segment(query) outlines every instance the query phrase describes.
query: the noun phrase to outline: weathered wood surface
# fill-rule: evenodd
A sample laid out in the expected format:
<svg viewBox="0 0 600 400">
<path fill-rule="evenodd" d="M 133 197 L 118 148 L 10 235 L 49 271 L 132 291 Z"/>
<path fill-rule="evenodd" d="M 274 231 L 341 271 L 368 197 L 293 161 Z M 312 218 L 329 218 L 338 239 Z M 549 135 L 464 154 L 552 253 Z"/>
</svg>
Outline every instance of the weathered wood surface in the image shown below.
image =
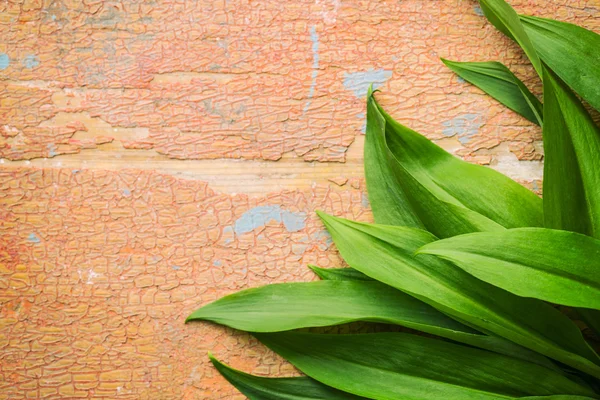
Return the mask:
<svg viewBox="0 0 600 400">
<path fill-rule="evenodd" d="M 0 1 L 0 399 L 36 398 L 177 399 L 227 399 L 240 397 L 209 365 L 207 351 L 240 368 L 259 374 L 293 374 L 293 369 L 245 335 L 208 324 L 182 324 L 186 316 L 197 307 L 236 290 L 272 282 L 311 280 L 307 262 L 330 268 L 341 261 L 313 210 L 320 209 L 350 218 L 371 220 L 362 172 L 364 97 L 369 82 L 379 85 L 381 102 L 397 119 L 432 138 L 457 155 L 496 168 L 533 189 L 541 190 L 542 155 L 540 130 L 454 76 L 439 62 L 439 56 L 460 61 L 495 60 L 506 62 L 539 93 L 539 86 L 520 51 L 486 22 L 474 0 L 338 1 L 125 1 Z M 520 12 L 571 21 L 600 32 L 600 0 L 516 0 L 511 2 Z"/>
</svg>

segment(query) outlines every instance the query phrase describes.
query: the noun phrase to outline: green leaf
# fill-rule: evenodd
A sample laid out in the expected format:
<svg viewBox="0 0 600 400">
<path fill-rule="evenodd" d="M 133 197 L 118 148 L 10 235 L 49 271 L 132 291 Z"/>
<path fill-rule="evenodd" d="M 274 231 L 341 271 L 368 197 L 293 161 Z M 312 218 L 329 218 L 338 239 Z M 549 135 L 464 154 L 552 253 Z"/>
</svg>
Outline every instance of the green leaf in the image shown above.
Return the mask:
<svg viewBox="0 0 600 400">
<path fill-rule="evenodd" d="M 376 221 L 383 223 L 420 228 L 425 227 L 415 212 L 398 179 L 401 175 L 400 167 L 394 159 L 387 147 L 385 135 L 385 120 L 379 111 L 371 87 L 367 97 L 367 110 L 366 137 L 364 151 L 364 165 L 366 182 L 369 201 Z"/>
<path fill-rule="evenodd" d="M 526 33 L 542 61 L 572 88 L 596 109 L 600 111 L 600 51 L 600 35 L 579 26 L 549 19 L 527 16 L 519 16 Z"/>
<path fill-rule="evenodd" d="M 318 276 L 323 280 L 337 280 L 346 281 L 350 280 L 369 281 L 374 280 L 363 273 L 352 268 L 323 268 L 312 265 L 307 266 Z"/>
<path fill-rule="evenodd" d="M 365 224 L 334 217 L 318 212 L 330 233 L 339 251 L 350 266 L 377 280 L 414 296 L 452 317 L 486 332 L 499 336 L 600 378 L 600 359 L 585 341 L 576 325 L 557 310 L 541 301 L 519 297 L 481 281 L 457 267 L 434 256 L 424 255 L 413 256 L 415 250 L 438 239 L 426 232 L 410 228 L 391 226 Z"/>
<path fill-rule="evenodd" d="M 475 231 L 490 231 L 523 226 L 541 226 L 543 222 L 541 199 L 520 185 L 494 170 L 465 162 L 451 155 L 421 135 L 396 122 L 376 102 L 371 95 L 367 103 L 368 112 L 382 117 L 385 122 L 383 127 L 380 122 L 368 130 L 367 142 L 385 139 L 379 147 L 384 146 L 393 157 L 376 159 L 375 153 L 365 152 L 365 170 L 369 195 L 376 222 L 391 225 L 419 226 L 406 223 L 406 218 L 395 217 L 400 211 L 410 216 L 418 216 L 421 225 L 439 237 L 447 237 Z M 371 165 L 389 163 L 380 176 L 394 175 L 385 179 L 375 179 L 371 174 Z M 397 202 L 402 205 L 393 215 L 386 212 Z"/>
<path fill-rule="evenodd" d="M 487 19 L 499 30 L 518 43 L 530 60 L 538 73 L 541 77 L 542 71 L 541 62 L 537 52 L 520 21 L 519 16 L 511 6 L 505 0 L 479 0 L 480 5 Z"/>
<path fill-rule="evenodd" d="M 544 128 L 545 169 L 544 190 L 544 209 L 547 227 L 574 231 L 600 238 L 600 175 L 600 131 L 581 103 L 567 86 L 550 69 L 544 68 L 544 85 L 545 119 L 547 123 Z"/>
<path fill-rule="evenodd" d="M 367 321 L 399 325 L 464 343 L 537 363 L 551 368 L 555 366 L 549 360 L 511 342 L 482 334 L 473 329 L 454 320 L 427 304 L 400 291 L 376 281 L 349 281 L 332 280 L 315 282 L 272 284 L 257 288 L 249 289 L 226 296 L 193 312 L 185 321 L 207 320 L 245 331 L 258 332 L 276 332 L 309 327 L 317 327 L 335 325 L 357 321 Z"/>
<path fill-rule="evenodd" d="M 476 86 L 506 106 L 537 125 L 543 125 L 543 108 L 542 104 L 516 76 L 505 66 L 498 62 L 458 62 L 442 59 L 445 65 L 462 78 Z"/>
<path fill-rule="evenodd" d="M 577 310 L 579 315 L 589 328 L 594 332 L 595 332 L 598 337 L 600 337 L 600 311 L 591 309 L 585 309 L 581 308 Z"/>
<path fill-rule="evenodd" d="M 591 390 L 570 380 L 562 374 L 534 364 L 486 351 L 403 333 L 385 333 L 354 335 L 329 335 L 285 332 L 274 334 L 255 334 L 260 341 L 285 358 L 307 375 L 328 385 L 353 394 L 381 400 L 420 400 L 424 399 L 473 400 L 504 399 L 530 395 L 549 395 L 558 393 L 588 396 L 595 396 Z"/>
<path fill-rule="evenodd" d="M 600 166 L 600 131 L 581 103 L 564 82 L 549 69 L 544 66 L 544 87 L 545 117 L 548 123 L 544 126 L 543 133 L 545 154 L 544 171 L 544 203 L 545 223 L 547 227 L 572 231 L 600 238 Z M 591 329 L 600 335 L 600 311 L 580 310 L 580 314 Z M 595 271 L 596 276 L 600 271 Z"/>
<path fill-rule="evenodd" d="M 543 396 L 523 397 L 519 399 L 534 400 L 592 400 L 595 398 L 589 397 L 580 396 L 566 395 L 554 395 L 550 396 Z"/>
<path fill-rule="evenodd" d="M 521 228 L 497 232 L 476 233 L 458 236 L 430 243 L 420 249 L 418 253 L 431 254 L 451 261 L 477 278 L 523 297 L 532 297 L 558 304 L 595 309 L 600 309 L 600 240 L 576 233 L 542 228 Z"/>
<path fill-rule="evenodd" d="M 320 400 L 324 399 L 339 400 L 356 400 L 365 398 L 349 394 L 327 386 L 309 377 L 279 378 L 269 378 L 256 376 L 248 374 L 230 367 L 208 354 L 212 363 L 222 376 L 226 379 L 242 393 L 251 400 Z"/>
<path fill-rule="evenodd" d="M 446 335 L 461 334 L 480 336 L 476 331 L 457 322 L 441 313 L 434 308 L 400 291 L 376 281 L 316 281 L 308 282 L 273 284 L 241 291 L 224 297 L 193 312 L 185 321 L 207 320 L 245 331 L 258 332 L 275 332 L 307 327 L 315 327 L 335 325 L 358 321 L 368 321 L 401 325 L 428 332 L 447 331 Z"/>
</svg>

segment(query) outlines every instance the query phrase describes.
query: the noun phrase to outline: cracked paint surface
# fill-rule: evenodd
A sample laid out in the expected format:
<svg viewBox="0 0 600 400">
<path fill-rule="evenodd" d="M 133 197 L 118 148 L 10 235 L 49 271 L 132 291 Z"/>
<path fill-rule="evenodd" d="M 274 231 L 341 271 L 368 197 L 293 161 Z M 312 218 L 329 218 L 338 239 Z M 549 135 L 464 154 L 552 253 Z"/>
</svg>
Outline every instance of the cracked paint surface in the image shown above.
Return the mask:
<svg viewBox="0 0 600 400">
<path fill-rule="evenodd" d="M 381 85 L 384 106 L 404 122 L 433 138 L 441 136 L 445 122 L 460 114 L 481 113 L 486 124 L 478 135 L 482 138 L 464 143 L 463 156 L 476 157 L 478 152 L 506 141 L 520 160 L 540 157 L 529 145 L 540 138 L 538 130 L 467 83 L 462 83 L 438 60 L 441 56 L 461 61 L 494 59 L 508 64 L 539 92 L 539 86 L 518 49 L 487 23 L 473 0 L 357 2 L 323 1 L 287 2 L 267 1 L 256 4 L 241 0 L 223 2 L 201 1 L 72 1 L 31 0 L 0 3 L 0 99 L 0 156 L 12 161 L 98 150 L 109 141 L 116 140 L 123 150 L 147 149 L 173 159 L 208 159 L 223 158 L 276 160 L 289 153 L 308 161 L 345 161 L 345 154 L 364 122 L 357 116 L 364 107 L 365 88 L 371 81 Z M 512 2 L 524 13 L 555 17 L 598 29 L 598 0 L 546 2 L 521 0 Z M 101 129 L 77 118 L 83 113 L 104 123 L 111 128 Z M 123 133 L 132 128 L 144 133 L 133 138 Z M 85 141 L 75 136 L 87 131 Z"/>
<path fill-rule="evenodd" d="M 183 323 L 189 312 L 224 295 L 266 283 L 315 280 L 306 264 L 336 267 L 342 264 L 329 235 L 313 211 L 317 209 L 360 221 L 372 221 L 362 175 L 364 96 L 369 83 L 379 84 L 378 98 L 390 114 L 458 156 L 500 170 L 540 194 L 543 152 L 540 129 L 456 77 L 439 60 L 439 56 L 459 61 L 497 60 L 506 63 L 538 94 L 541 89 L 521 52 L 486 22 L 474 0 L 338 1 L 205 1 L 19 0 L 0 3 L 0 399 L 85 398 L 114 399 L 243 399 L 212 367 L 206 355 L 208 351 L 236 367 L 259 375 L 295 375 L 297 371 L 245 334 L 207 323 Z M 570 21 L 600 32 L 599 0 L 511 0 L 519 12 Z"/>
<path fill-rule="evenodd" d="M 296 372 L 246 335 L 207 323 L 183 324 L 187 315 L 200 306 L 239 289 L 284 281 L 307 281 L 315 278 L 305 265 L 338 266 L 341 262 L 314 210 L 319 209 L 360 220 L 371 220 L 370 212 L 364 205 L 361 187 L 337 189 L 323 185 L 307 191 L 286 191 L 255 199 L 218 193 L 202 182 L 179 179 L 155 172 L 125 171 L 117 172 L 26 169 L 0 173 L 0 204 L 2 248 L 0 252 L 0 373 L 0 398 L 60 398 L 193 399 L 234 398 L 235 391 L 213 370 L 206 355 L 208 350 L 237 366 L 259 374 L 292 374 Z M 131 195 L 124 195 L 123 187 L 129 188 Z M 222 229 L 234 226 L 236 231 Z"/>
</svg>

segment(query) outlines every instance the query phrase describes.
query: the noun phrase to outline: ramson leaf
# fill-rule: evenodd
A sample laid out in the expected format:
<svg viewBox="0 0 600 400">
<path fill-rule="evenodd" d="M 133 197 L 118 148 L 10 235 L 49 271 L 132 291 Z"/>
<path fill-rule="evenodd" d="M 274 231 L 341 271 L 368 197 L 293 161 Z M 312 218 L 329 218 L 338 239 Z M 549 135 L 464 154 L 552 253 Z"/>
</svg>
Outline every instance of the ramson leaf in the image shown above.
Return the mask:
<svg viewBox="0 0 600 400">
<path fill-rule="evenodd" d="M 476 86 L 506 106 L 524 117 L 530 121 L 541 126 L 543 123 L 543 108 L 542 104 L 517 77 L 505 66 L 498 62 L 458 62 L 442 59 L 445 64 L 460 77 Z"/>
<path fill-rule="evenodd" d="M 550 70 L 544 67 L 544 85 L 545 117 L 548 121 L 543 130 L 545 155 L 544 172 L 544 200 L 545 223 L 547 227 L 572 231 L 600 238 L 600 157 L 600 131 L 579 100 L 561 79 Z M 578 312 L 590 328 L 600 334 L 600 311 L 582 309 Z M 600 270 L 595 270 L 592 275 L 599 276 Z"/>
<path fill-rule="evenodd" d="M 569 230 L 600 238 L 600 175 L 600 131 L 581 103 L 567 86 L 550 69 L 544 68 L 544 100 L 546 105 L 545 116 L 547 123 L 543 130 L 545 152 L 544 207 L 546 227 Z"/>
<path fill-rule="evenodd" d="M 329 335 L 285 332 L 273 334 L 254 334 L 258 339 L 274 351 L 288 360 L 303 372 L 329 386 L 358 395 L 381 400 L 414 400 L 433 399 L 456 400 L 481 400 L 504 399 L 532 395 L 549 395 L 557 393 L 595 397 L 591 390 L 572 381 L 560 373 L 535 364 L 482 350 L 403 333 L 383 333 L 356 335 Z"/>
<path fill-rule="evenodd" d="M 525 31 L 542 61 L 575 91 L 595 108 L 600 111 L 600 51 L 600 35 L 594 32 L 573 24 L 543 18 L 527 16 L 519 16 Z"/>
<path fill-rule="evenodd" d="M 397 163 L 387 147 L 385 133 L 386 122 L 379 110 L 370 87 L 367 98 L 367 109 L 366 138 L 364 150 L 364 166 L 368 196 L 376 221 L 382 223 L 420 228 L 425 228 L 413 208 L 399 180 L 402 176 Z"/>
<path fill-rule="evenodd" d="M 193 312 L 186 321 L 201 320 L 211 321 L 237 329 L 254 332 L 277 332 L 300 328 L 328 326 L 357 321 L 367 321 L 399 325 L 489 350 L 538 363 L 552 368 L 555 365 L 545 358 L 503 339 L 486 335 L 458 322 L 425 303 L 387 285 L 374 281 L 348 281 L 333 280 L 302 283 L 273 284 L 241 291 L 224 297 Z"/>
<path fill-rule="evenodd" d="M 430 243 L 420 249 L 418 253 L 431 254 L 451 261 L 464 270 L 484 281 L 523 297 L 532 297 L 558 304 L 595 309 L 600 309 L 600 240 L 576 233 L 542 228 L 522 228 L 496 232 L 488 232 L 463 235 Z"/>
<path fill-rule="evenodd" d="M 365 153 L 365 168 L 369 197 L 377 223 L 415 227 L 419 224 L 439 237 L 446 237 L 477 231 L 491 231 L 524 226 L 541 226 L 543 222 L 541 199 L 520 185 L 494 170 L 465 162 L 451 155 L 421 135 L 398 123 L 386 113 L 371 95 L 367 105 L 370 115 L 379 115 L 377 125 L 369 127 L 366 142 L 379 141 L 379 147 L 387 148 L 392 157 L 377 157 L 377 151 Z M 379 165 L 382 172 L 377 179 L 371 174 L 374 165 Z M 420 224 L 406 223 L 406 216 L 418 217 Z M 401 205 L 393 214 L 386 211 L 396 202 Z"/>
<path fill-rule="evenodd" d="M 541 301 L 519 297 L 482 281 L 451 264 L 434 256 L 424 255 L 413 256 L 416 250 L 438 239 L 427 232 L 410 228 L 359 223 L 319 213 L 341 254 L 350 266 L 381 282 L 396 288 L 422 300 L 446 314 L 488 333 L 492 333 L 600 378 L 600 359 L 585 341 L 576 325 L 557 310 Z"/>
<path fill-rule="evenodd" d="M 325 399 L 338 400 L 357 400 L 365 398 L 346 393 L 327 386 L 309 377 L 279 378 L 269 378 L 256 376 L 248 374 L 230 367 L 209 355 L 211 362 L 224 378 L 226 379 L 242 393 L 251 400 L 321 400 Z"/>
<path fill-rule="evenodd" d="M 522 397 L 519 399 L 534 400 L 592 400 L 595 398 L 591 397 L 578 396 L 570 395 L 553 395 L 549 396 L 534 396 Z"/>
<path fill-rule="evenodd" d="M 520 21 L 519 16 L 513 8 L 505 0 L 479 0 L 480 5 L 487 19 L 499 30 L 518 43 L 530 60 L 538 73 L 541 77 L 542 72 L 540 59 L 536 50 Z"/>
<path fill-rule="evenodd" d="M 374 280 L 361 272 L 355 269 L 351 268 L 323 268 L 312 265 L 307 266 L 318 276 L 323 280 L 339 280 L 346 281 L 351 280 L 368 281 L 372 281 Z"/>
</svg>

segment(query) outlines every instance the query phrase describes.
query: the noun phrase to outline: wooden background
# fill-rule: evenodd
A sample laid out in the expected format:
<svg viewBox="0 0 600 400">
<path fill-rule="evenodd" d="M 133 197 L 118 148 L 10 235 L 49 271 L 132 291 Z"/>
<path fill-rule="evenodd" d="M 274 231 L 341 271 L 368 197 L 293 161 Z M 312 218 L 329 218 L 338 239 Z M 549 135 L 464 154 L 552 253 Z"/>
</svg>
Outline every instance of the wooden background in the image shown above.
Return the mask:
<svg viewBox="0 0 600 400">
<path fill-rule="evenodd" d="M 313 0 L 309 1 L 189 0 L 166 1 L 130 0 L 0 0 L 0 399 L 77 398 L 132 399 L 243 399 L 210 367 L 207 351 L 237 367 L 256 374 L 289 375 L 296 371 L 247 335 L 210 324 L 183 324 L 185 317 L 197 307 L 235 291 L 272 282 L 313 280 L 306 263 L 329 267 L 342 265 L 329 236 L 313 212 L 317 209 L 366 222 L 371 219 L 362 170 L 366 89 L 371 81 L 382 90 L 377 96 L 392 115 L 460 157 L 495 168 L 540 193 L 543 158 L 540 129 L 454 76 L 439 60 L 477 61 L 494 60 L 505 62 L 539 94 L 540 85 L 519 49 L 487 23 L 475 0 Z M 600 0 L 514 0 L 510 2 L 522 13 L 570 21 L 600 32 Z"/>
</svg>

